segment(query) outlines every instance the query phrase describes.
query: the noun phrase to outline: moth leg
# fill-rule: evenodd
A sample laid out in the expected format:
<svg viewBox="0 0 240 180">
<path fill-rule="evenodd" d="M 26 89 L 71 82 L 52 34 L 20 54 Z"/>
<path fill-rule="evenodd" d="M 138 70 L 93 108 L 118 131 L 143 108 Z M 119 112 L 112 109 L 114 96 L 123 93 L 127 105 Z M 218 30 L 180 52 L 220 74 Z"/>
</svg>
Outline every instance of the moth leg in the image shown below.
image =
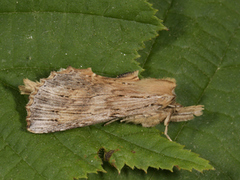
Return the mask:
<svg viewBox="0 0 240 180">
<path fill-rule="evenodd" d="M 168 134 L 168 127 L 169 123 L 171 120 L 171 114 L 173 114 L 169 112 L 169 113 L 164 121 L 165 128 L 164 135 L 171 141 L 173 140 L 168 136 L 167 132 Z"/>
<path fill-rule="evenodd" d="M 119 120 L 123 118 L 117 118 L 119 117 L 112 119 L 108 121 L 108 122 L 104 124 L 104 126 L 109 125 L 109 124 Z"/>
</svg>

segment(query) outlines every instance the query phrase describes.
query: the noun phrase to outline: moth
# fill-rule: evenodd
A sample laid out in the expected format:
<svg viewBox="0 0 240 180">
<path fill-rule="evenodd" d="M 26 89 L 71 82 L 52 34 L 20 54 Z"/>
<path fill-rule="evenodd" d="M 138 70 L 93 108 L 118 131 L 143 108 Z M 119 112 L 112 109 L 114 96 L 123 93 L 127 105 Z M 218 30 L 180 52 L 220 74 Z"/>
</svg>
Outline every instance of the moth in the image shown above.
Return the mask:
<svg viewBox="0 0 240 180">
<path fill-rule="evenodd" d="M 72 67 L 68 67 L 57 72 L 53 71 L 48 78 L 40 79 L 40 82 L 34 82 L 28 79 L 24 79 L 24 85 L 18 86 L 22 94 L 29 94 L 29 101 L 26 106 L 27 114 L 27 130 L 33 133 L 48 133 L 86 126 L 104 122 L 108 124 L 114 121 L 129 122 L 136 124 L 140 124 L 144 127 L 151 127 L 155 126 L 164 121 L 165 129 L 164 133 L 171 142 L 171 138 L 168 135 L 168 128 L 169 122 L 174 122 L 187 121 L 192 119 L 196 116 L 202 115 L 203 105 L 184 107 L 176 102 L 176 95 L 174 91 L 176 84 L 175 80 L 170 78 L 164 79 L 158 79 L 150 78 L 138 80 L 138 71 L 121 75 L 116 78 L 111 78 L 98 75 L 92 72 L 91 68 L 85 69 L 76 69 Z"/>
</svg>

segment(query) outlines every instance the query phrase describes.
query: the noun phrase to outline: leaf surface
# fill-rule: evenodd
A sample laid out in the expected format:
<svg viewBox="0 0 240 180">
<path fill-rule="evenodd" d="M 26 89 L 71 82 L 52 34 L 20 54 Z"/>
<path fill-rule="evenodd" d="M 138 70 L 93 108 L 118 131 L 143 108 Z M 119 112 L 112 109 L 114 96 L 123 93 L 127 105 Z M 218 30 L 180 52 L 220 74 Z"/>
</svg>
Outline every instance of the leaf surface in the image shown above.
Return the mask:
<svg viewBox="0 0 240 180">
<path fill-rule="evenodd" d="M 239 90 L 240 84 L 240 34 L 239 27 L 240 23 L 238 10 L 240 6 L 239 2 L 235 1 L 157 1 L 153 0 L 154 8 L 158 9 L 157 15 L 163 22 L 169 31 L 161 31 L 157 39 L 150 43 L 149 48 L 142 51 L 146 58 L 140 58 L 139 61 L 145 70 L 142 74 L 145 77 L 174 77 L 177 81 L 177 102 L 187 105 L 198 104 L 204 104 L 205 108 L 204 115 L 186 123 L 172 123 L 169 128 L 169 135 L 176 141 L 187 146 L 186 148 L 198 153 L 203 157 L 209 160 L 214 167 L 216 171 L 205 171 L 201 173 L 194 171 L 192 173 L 185 171 L 180 171 L 173 174 L 160 170 L 149 169 L 148 174 L 139 176 L 139 179 L 210 179 L 239 179 L 240 154 L 238 152 L 240 148 L 239 140 L 240 136 L 239 130 L 240 124 L 239 108 L 240 96 Z M 129 171 L 127 167 L 123 176 L 119 176 L 119 178 L 128 178 Z M 161 132 L 164 130 L 162 126 L 158 126 Z M 139 175 L 139 170 L 134 172 Z"/>
<path fill-rule="evenodd" d="M 238 4 L 233 4 L 229 2 L 220 3 L 188 2 L 165 2 L 161 1 L 153 2 L 155 8 L 159 9 L 158 16 L 165 21 L 169 31 L 162 31 L 157 39 L 147 43 L 147 48 L 142 51 L 144 55 L 139 60 L 140 66 L 133 60 L 140 56 L 136 52 L 144 47 L 143 42 L 154 38 L 164 27 L 154 15 L 155 11 L 144 1 L 126 1 L 19 1 L 15 2 L 5 1 L 0 1 L 0 83 L 0 95 L 1 99 L 0 108 L 0 156 L 4 166 L 0 166 L 0 178 L 5 179 L 68 179 L 86 177 L 87 173 L 106 172 L 95 175 L 90 174 L 89 178 L 101 178 L 105 177 L 128 178 L 138 177 L 143 178 L 160 178 L 199 177 L 204 178 L 215 177 L 220 174 L 225 178 L 237 179 L 239 175 L 237 169 L 239 162 L 238 150 L 239 146 L 239 113 L 238 109 L 239 95 L 239 23 L 237 11 Z M 47 77 L 51 71 L 65 68 L 70 65 L 76 68 L 92 67 L 94 72 L 107 76 L 115 76 L 122 73 L 145 69 L 142 75 L 146 77 L 173 77 L 177 79 L 178 85 L 177 90 L 178 102 L 185 105 L 204 104 L 206 108 L 203 116 L 186 123 L 170 123 L 169 135 L 176 141 L 186 145 L 187 149 L 191 149 L 210 161 L 217 170 L 201 173 L 196 171 L 192 173 L 185 171 L 175 171 L 171 173 L 150 168 L 147 174 L 125 167 L 120 175 L 114 175 L 126 164 L 132 168 L 136 167 L 147 171 L 149 166 L 157 168 L 170 169 L 177 164 L 179 168 L 190 170 L 194 168 L 200 171 L 213 168 L 205 161 L 176 143 L 167 141 L 155 128 L 143 128 L 139 126 L 128 124 L 114 123 L 107 126 L 98 125 L 50 134 L 38 135 L 27 132 L 25 119 L 26 115 L 25 106 L 28 100 L 26 96 L 20 96 L 17 86 L 21 84 L 24 77 L 33 80 Z M 106 164 L 102 167 L 102 162 L 98 155 L 99 148 L 104 148 L 110 163 L 117 168 L 117 172 Z M 163 125 L 158 125 L 159 131 L 163 132 Z M 223 166 L 227 161 L 228 167 Z"/>
</svg>

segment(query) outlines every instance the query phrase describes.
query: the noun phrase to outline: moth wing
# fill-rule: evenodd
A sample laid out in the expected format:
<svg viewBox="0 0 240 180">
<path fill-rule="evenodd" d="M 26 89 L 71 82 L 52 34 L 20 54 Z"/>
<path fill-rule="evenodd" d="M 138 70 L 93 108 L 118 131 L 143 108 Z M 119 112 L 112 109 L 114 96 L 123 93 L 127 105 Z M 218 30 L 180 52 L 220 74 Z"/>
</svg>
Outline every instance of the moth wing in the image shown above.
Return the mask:
<svg viewBox="0 0 240 180">
<path fill-rule="evenodd" d="M 27 106 L 27 124 L 29 132 L 38 133 L 46 133 L 58 131 L 61 131 L 78 127 L 81 127 L 93 124 L 107 121 L 109 117 L 109 112 L 104 105 L 105 103 L 103 97 L 95 93 L 99 91 L 103 92 L 105 91 L 100 85 L 94 86 L 92 80 L 96 75 L 89 69 L 77 70 L 71 67 L 66 69 L 59 72 L 52 72 L 50 76 L 46 79 L 41 79 L 40 83 L 30 95 L 30 100 Z"/>
</svg>

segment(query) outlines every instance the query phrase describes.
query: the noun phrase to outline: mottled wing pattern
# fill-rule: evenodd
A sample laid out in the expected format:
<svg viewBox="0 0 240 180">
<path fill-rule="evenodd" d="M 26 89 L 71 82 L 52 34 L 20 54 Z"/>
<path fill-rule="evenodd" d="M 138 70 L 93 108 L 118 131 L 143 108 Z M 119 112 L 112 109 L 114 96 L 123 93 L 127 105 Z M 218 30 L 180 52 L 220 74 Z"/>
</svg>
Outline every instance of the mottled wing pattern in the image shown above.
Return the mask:
<svg viewBox="0 0 240 180">
<path fill-rule="evenodd" d="M 27 120 L 28 131 L 35 133 L 46 133 L 64 130 L 91 125 L 103 122 L 110 122 L 121 119 L 121 121 L 130 122 L 137 124 L 141 124 L 145 127 L 151 127 L 156 125 L 163 121 L 166 127 L 164 132 L 168 139 L 171 140 L 167 133 L 169 121 L 173 121 L 177 122 L 182 121 L 186 121 L 202 114 L 203 105 L 183 107 L 175 102 L 175 95 L 174 90 L 176 86 L 175 80 L 170 78 L 164 79 L 145 79 L 139 80 L 138 75 L 138 71 L 123 74 L 116 78 L 110 78 L 97 75 L 92 72 L 91 68 L 85 69 L 76 69 L 69 67 L 58 72 L 52 72 L 48 78 L 39 80 L 41 82 L 34 82 L 27 79 L 24 80 L 24 86 L 18 86 L 22 94 L 30 94 L 28 103 L 26 107 L 28 113 Z"/>
<path fill-rule="evenodd" d="M 85 126 L 108 121 L 115 118 L 122 118 L 127 116 L 131 116 L 139 114 L 147 114 L 157 110 L 160 106 L 156 104 L 158 98 L 155 96 L 150 96 L 146 93 L 140 93 L 133 89 L 134 81 L 138 81 L 137 72 L 128 74 L 117 79 L 115 78 L 107 78 L 94 74 L 90 69 L 82 71 L 68 68 L 62 72 L 53 72 L 49 78 L 41 80 L 37 89 L 30 96 L 30 101 L 27 106 L 28 112 L 27 123 L 28 121 L 28 130 L 35 133 L 45 133 L 64 130 L 79 127 Z"/>
</svg>

